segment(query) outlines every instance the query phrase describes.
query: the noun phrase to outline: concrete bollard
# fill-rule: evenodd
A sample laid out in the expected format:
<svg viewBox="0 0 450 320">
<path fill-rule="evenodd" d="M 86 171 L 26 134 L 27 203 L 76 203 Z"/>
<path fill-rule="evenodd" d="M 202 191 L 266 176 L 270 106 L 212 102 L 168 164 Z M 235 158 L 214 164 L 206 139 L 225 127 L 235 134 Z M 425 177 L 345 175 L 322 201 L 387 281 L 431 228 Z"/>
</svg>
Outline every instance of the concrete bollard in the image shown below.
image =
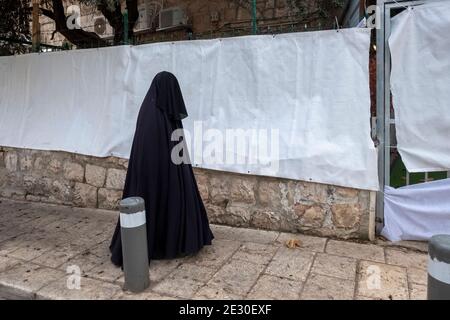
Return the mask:
<svg viewBox="0 0 450 320">
<path fill-rule="evenodd" d="M 450 300 L 450 235 L 435 235 L 430 239 L 429 244 L 428 269 L 428 285 L 427 296 L 428 300 Z"/>
<path fill-rule="evenodd" d="M 124 289 L 137 293 L 146 289 L 149 285 L 149 266 L 147 244 L 146 219 L 145 210 L 145 203 L 143 199 L 139 197 L 131 197 L 122 200 L 119 205 L 120 211 L 121 238 L 122 242 L 123 265 L 125 282 Z"/>
</svg>

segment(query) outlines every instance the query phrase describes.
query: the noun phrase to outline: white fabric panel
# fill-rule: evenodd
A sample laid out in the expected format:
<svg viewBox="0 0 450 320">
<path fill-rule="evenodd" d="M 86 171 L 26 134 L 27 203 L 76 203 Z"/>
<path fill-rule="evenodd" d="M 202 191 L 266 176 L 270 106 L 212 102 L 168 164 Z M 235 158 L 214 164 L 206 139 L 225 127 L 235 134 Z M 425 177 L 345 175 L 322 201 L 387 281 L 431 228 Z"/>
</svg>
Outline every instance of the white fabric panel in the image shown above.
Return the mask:
<svg viewBox="0 0 450 320">
<path fill-rule="evenodd" d="M 448 234 L 450 229 L 450 179 L 446 179 L 436 181 L 407 186 L 396 189 L 389 187 L 385 187 L 384 208 L 384 221 L 385 225 L 381 235 L 392 241 L 409 240 L 428 240 L 432 236 L 438 234 Z"/>
<path fill-rule="evenodd" d="M 125 83 L 129 60 L 129 47 L 116 47 L 112 48 L 82 50 L 40 54 L 31 54 L 12 57 L 0 57 L 1 82 L 0 111 L 0 145 L 45 150 L 60 150 L 96 156 L 105 156 L 112 155 L 123 156 L 128 152 L 131 134 L 129 125 L 124 128 L 122 124 L 124 119 L 126 94 Z"/>
<path fill-rule="evenodd" d="M 398 144 L 398 149 L 409 172 L 440 171 L 450 169 L 450 58 L 450 1 L 443 2 L 418 6 L 413 9 L 407 10 L 395 17 L 392 21 L 392 32 L 389 42 L 392 58 L 392 64 L 391 83 L 396 120 L 396 128 Z"/>
<path fill-rule="evenodd" d="M 150 44 L 133 47 L 122 47 L 0 58 L 1 83 L 0 112 L 0 145 L 40 149 L 62 150 L 97 156 L 114 155 L 128 159 L 138 110 L 154 76 L 161 70 L 172 71 L 179 80 L 190 116 L 182 122 L 192 138 L 189 142 L 192 163 L 201 167 L 241 173 L 282 177 L 364 189 L 378 190 L 376 150 L 370 137 L 370 104 L 368 66 L 368 57 L 370 34 L 367 29 L 347 29 L 339 31 L 307 32 L 273 36 L 254 36 L 223 39 Z M 229 151 L 246 160 L 241 163 L 221 162 L 209 163 L 205 157 L 208 141 L 198 142 L 195 137 L 200 120 L 203 134 L 214 128 L 225 137 L 227 129 L 279 129 L 279 152 L 275 159 L 279 161 L 279 168 L 263 164 L 272 158 L 259 154 L 249 155 L 249 151 L 256 151 L 257 143 L 250 138 L 244 152 L 226 145 L 222 153 Z M 268 145 L 270 155 L 273 144 Z"/>
<path fill-rule="evenodd" d="M 269 36 L 246 37 L 223 39 L 143 45 L 132 48 L 133 67 L 131 84 L 136 93 L 130 98 L 130 105 L 138 104 L 143 98 L 154 75 L 163 68 L 172 72 L 179 78 L 190 116 L 184 120 L 184 128 L 194 135 L 195 121 L 202 121 L 203 132 L 212 129 L 217 129 L 224 134 L 226 129 L 262 129 L 267 128 L 279 130 L 279 169 L 268 165 L 252 165 L 249 160 L 250 150 L 255 150 L 256 144 L 250 140 L 246 155 L 233 150 L 239 156 L 244 156 L 246 161 L 242 164 L 214 163 L 205 161 L 206 141 L 200 149 L 197 142 L 193 137 L 190 150 L 193 164 L 205 168 L 252 174 L 282 177 L 373 190 L 378 188 L 376 150 L 370 137 L 370 103 L 368 79 L 368 63 L 369 31 L 365 29 L 350 29 L 339 32 L 329 31 Z M 264 159 L 257 155 L 257 163 L 262 164 Z"/>
</svg>

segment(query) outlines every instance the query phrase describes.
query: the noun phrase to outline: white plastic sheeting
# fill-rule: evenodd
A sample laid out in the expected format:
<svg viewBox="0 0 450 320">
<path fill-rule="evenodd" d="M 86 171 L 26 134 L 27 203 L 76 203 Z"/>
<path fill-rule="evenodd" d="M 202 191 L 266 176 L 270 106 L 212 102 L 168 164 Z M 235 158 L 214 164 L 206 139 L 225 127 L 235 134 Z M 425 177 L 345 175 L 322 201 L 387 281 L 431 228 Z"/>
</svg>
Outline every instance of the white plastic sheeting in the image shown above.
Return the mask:
<svg viewBox="0 0 450 320">
<path fill-rule="evenodd" d="M 436 234 L 448 234 L 450 229 L 450 179 L 445 179 L 436 181 L 412 185 L 396 189 L 389 187 L 385 187 L 384 210 L 385 214 L 384 221 L 385 225 L 381 235 L 392 241 L 409 240 L 427 240 L 432 236 Z"/>
<path fill-rule="evenodd" d="M 126 76 L 130 54 L 128 46 L 105 49 L 85 50 L 39 54 L 30 54 L 11 57 L 0 57 L 0 145 L 5 146 L 46 150 L 59 150 L 97 156 L 117 155 L 124 156 L 129 153 L 131 132 L 136 115 L 136 106 L 129 106 L 126 102 Z"/>
<path fill-rule="evenodd" d="M 409 172 L 443 171 L 450 168 L 450 37 L 450 1 L 442 2 L 417 6 L 412 9 L 407 10 L 392 19 L 392 32 L 389 41 L 392 59 L 391 83 L 395 113 L 398 148 L 404 163 Z"/>
<path fill-rule="evenodd" d="M 125 158 L 129 155 L 138 110 L 152 80 L 156 73 L 163 70 L 173 72 L 179 79 L 189 114 L 183 125 L 191 138 L 188 142 L 193 165 L 206 168 L 319 182 L 363 189 L 378 190 L 376 150 L 370 137 L 370 107 L 368 57 L 370 32 L 364 29 L 348 29 L 339 31 L 328 31 L 209 40 L 151 44 L 132 47 L 87 50 L 0 58 L 0 145 L 51 150 L 62 150 L 97 156 L 113 155 Z M 252 132 L 244 148 L 238 148 L 238 142 L 233 146 L 227 134 L 228 130 L 239 135 Z M 225 139 L 223 150 L 211 148 L 211 143 Z M 233 160 L 225 158 L 226 153 L 237 157 Z M 261 147 L 265 132 L 268 142 Z"/>
</svg>

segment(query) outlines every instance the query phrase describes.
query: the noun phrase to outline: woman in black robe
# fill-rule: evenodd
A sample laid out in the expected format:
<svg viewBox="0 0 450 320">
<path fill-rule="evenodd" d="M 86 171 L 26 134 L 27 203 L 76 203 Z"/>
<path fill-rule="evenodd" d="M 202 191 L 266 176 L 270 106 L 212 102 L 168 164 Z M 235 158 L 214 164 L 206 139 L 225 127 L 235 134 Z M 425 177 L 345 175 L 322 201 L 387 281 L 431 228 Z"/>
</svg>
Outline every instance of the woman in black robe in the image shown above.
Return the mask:
<svg viewBox="0 0 450 320">
<path fill-rule="evenodd" d="M 153 259 L 169 259 L 194 253 L 198 251 L 205 245 L 210 245 L 214 237 L 210 229 L 205 208 L 201 199 L 191 165 L 187 163 L 175 164 L 171 159 L 172 148 L 180 142 L 170 140 L 174 130 L 182 128 L 182 119 L 187 117 L 187 113 L 180 88 L 176 77 L 168 72 L 161 72 L 155 76 L 140 108 L 122 197 L 141 196 L 145 201 L 149 261 Z M 111 261 L 118 266 L 123 266 L 120 226 L 118 221 L 110 246 L 111 254 Z"/>
</svg>

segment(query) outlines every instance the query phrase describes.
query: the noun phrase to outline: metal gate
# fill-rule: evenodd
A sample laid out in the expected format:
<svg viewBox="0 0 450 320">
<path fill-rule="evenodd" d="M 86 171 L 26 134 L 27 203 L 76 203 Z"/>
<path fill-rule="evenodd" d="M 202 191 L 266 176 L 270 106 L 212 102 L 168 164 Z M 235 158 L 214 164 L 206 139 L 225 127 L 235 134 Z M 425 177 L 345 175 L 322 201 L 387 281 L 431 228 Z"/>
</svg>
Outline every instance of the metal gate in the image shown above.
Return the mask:
<svg viewBox="0 0 450 320">
<path fill-rule="evenodd" d="M 383 190 L 385 185 L 397 187 L 422 182 L 450 177 L 450 172 L 436 172 L 430 173 L 426 172 L 410 174 L 404 167 L 400 157 L 397 151 L 397 146 L 395 136 L 395 116 L 391 101 L 390 81 L 391 69 L 391 57 L 388 42 L 391 31 L 391 18 L 411 6 L 417 6 L 427 3 L 448 1 L 450 0 L 378 0 L 377 4 L 379 12 L 380 27 L 377 31 L 377 117 L 376 126 L 378 145 L 378 165 L 380 190 L 377 195 L 376 212 L 376 231 L 378 235 L 381 231 L 384 224 L 384 195 Z"/>
</svg>

